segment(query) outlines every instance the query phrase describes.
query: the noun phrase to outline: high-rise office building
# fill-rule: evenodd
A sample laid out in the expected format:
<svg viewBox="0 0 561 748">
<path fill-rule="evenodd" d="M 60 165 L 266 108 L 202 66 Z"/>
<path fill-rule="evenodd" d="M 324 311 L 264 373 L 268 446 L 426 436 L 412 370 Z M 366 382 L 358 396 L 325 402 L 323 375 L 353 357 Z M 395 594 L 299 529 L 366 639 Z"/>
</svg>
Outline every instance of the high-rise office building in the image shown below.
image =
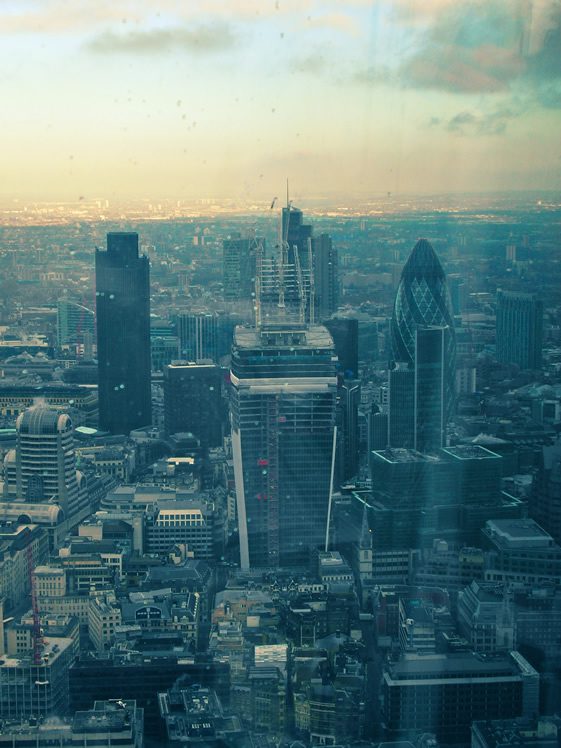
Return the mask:
<svg viewBox="0 0 561 748">
<path fill-rule="evenodd" d="M 346 379 L 340 378 L 338 392 L 338 407 L 339 415 L 338 422 L 340 429 L 339 441 L 340 467 L 340 481 L 346 481 L 357 475 L 359 464 L 359 430 L 358 415 L 361 393 L 361 384 L 359 380 Z"/>
<path fill-rule="evenodd" d="M 335 316 L 322 322 L 332 335 L 339 364 L 339 371 L 352 378 L 358 376 L 358 353 L 359 323 L 358 319 L 339 316 Z"/>
<path fill-rule="evenodd" d="M 232 357 L 231 379 L 232 389 L 231 403 L 232 437 L 238 511 L 241 568 L 290 566 L 309 563 L 310 552 L 325 543 L 327 527 L 332 473 L 335 460 L 335 409 L 337 388 L 336 369 L 333 341 L 325 327 L 291 324 L 248 328 L 236 327 Z"/>
<path fill-rule="evenodd" d="M 75 524 L 86 517 L 90 512 L 89 499 L 84 476 L 76 470 L 76 459 L 72 424 L 69 416 L 49 407 L 39 405 L 28 409 L 17 418 L 16 425 L 17 432 L 16 443 L 16 492 L 18 499 L 30 502 L 42 502 L 54 499 L 63 509 L 69 524 Z"/>
<path fill-rule="evenodd" d="M 536 520 L 554 539 L 561 546 L 561 441 L 557 441 L 554 445 L 543 446 L 539 470 L 533 481 L 529 509 L 530 516 Z"/>
<path fill-rule="evenodd" d="M 414 444 L 414 435 L 415 415 L 414 411 L 415 395 L 415 377 L 413 367 L 403 362 L 396 362 L 389 372 L 389 392 L 388 437 L 386 443 L 394 447 L 412 449 Z"/>
<path fill-rule="evenodd" d="M 307 310 L 307 318 L 311 319 L 310 311 L 313 303 L 314 320 L 322 322 L 336 311 L 339 300 L 338 255 L 330 236 L 325 233 L 313 236 L 313 226 L 305 223 L 302 211 L 290 205 L 282 209 L 282 218 L 283 234 L 286 239 L 286 251 L 287 271 L 293 266 L 301 275 L 306 294 L 310 294 L 310 303 Z M 311 284 L 311 270 L 313 270 L 313 288 Z"/>
<path fill-rule="evenodd" d="M 165 429 L 167 434 L 186 432 L 194 433 L 204 448 L 221 446 L 222 442 L 222 430 L 224 418 L 224 406 L 222 396 L 222 370 L 214 364 L 198 364 L 186 362 L 176 362 L 164 368 L 164 401 Z"/>
<path fill-rule="evenodd" d="M 399 363 L 389 373 L 389 397 L 390 401 L 388 426 L 389 430 L 388 438 L 390 446 L 414 449 L 423 452 L 429 452 L 442 448 L 446 443 L 445 390 L 446 364 L 444 353 L 448 328 L 440 327 L 416 327 L 415 332 L 414 361 L 412 365 Z"/>
<path fill-rule="evenodd" d="M 81 304 L 63 298 L 58 300 L 57 305 L 57 342 L 59 346 L 67 344 L 85 344 L 87 335 L 93 335 L 95 328 L 95 316 L 94 312 Z"/>
<path fill-rule="evenodd" d="M 431 449 L 443 445 L 446 425 L 453 412 L 455 399 L 455 359 L 456 345 L 451 304 L 443 269 L 430 243 L 422 238 L 417 243 L 404 267 L 396 296 L 390 330 L 393 366 L 390 376 L 390 417 L 389 436 L 391 446 L 404 446 L 420 449 Z M 436 432 L 441 434 L 440 439 L 435 436 Z"/>
<path fill-rule="evenodd" d="M 96 298 L 99 389 L 99 417 L 100 427 L 114 433 L 128 433 L 134 429 L 151 424 L 150 288 L 149 279 L 149 262 L 147 257 L 138 255 L 138 233 L 115 232 L 107 234 L 107 251 L 96 249 Z"/>
<path fill-rule="evenodd" d="M 314 273 L 314 289 L 316 308 L 316 319 L 322 322 L 331 316 L 337 309 L 339 301 L 338 258 L 337 250 L 333 245 L 332 239 L 326 232 L 313 237 L 312 246 Z"/>
<path fill-rule="evenodd" d="M 213 312 L 206 310 L 192 310 L 178 313 L 175 319 L 177 335 L 179 339 L 179 353 L 182 360 L 195 361 L 210 360 L 217 364 L 223 356 L 230 354 L 234 328 L 237 323 L 235 317 L 225 312 Z"/>
<path fill-rule="evenodd" d="M 428 328 L 418 327 L 415 331 L 415 351 L 414 372 L 415 376 L 414 425 L 414 449 L 424 452 L 432 451 L 446 445 L 445 390 L 446 363 L 444 355 L 448 328 L 442 327 L 432 327 Z"/>
<path fill-rule="evenodd" d="M 536 294 L 520 293 L 499 290 L 497 294 L 496 337 L 496 352 L 498 360 L 504 363 L 516 364 L 522 369 L 540 369 L 542 365 L 543 319 L 543 303 Z"/>
<path fill-rule="evenodd" d="M 234 236 L 223 241 L 223 291 L 224 299 L 230 301 L 251 300 L 254 292 L 258 252 L 263 251 L 264 240 L 254 237 L 248 237 Z"/>
</svg>

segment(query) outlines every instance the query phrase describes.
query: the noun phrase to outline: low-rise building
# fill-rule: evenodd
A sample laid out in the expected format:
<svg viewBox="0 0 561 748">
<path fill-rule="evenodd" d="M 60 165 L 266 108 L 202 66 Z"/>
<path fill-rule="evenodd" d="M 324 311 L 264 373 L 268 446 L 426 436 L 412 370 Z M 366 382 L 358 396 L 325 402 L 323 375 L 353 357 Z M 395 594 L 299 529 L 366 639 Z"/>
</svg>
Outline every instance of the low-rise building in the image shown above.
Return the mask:
<svg viewBox="0 0 561 748">
<path fill-rule="evenodd" d="M 549 534 L 532 519 L 523 519 L 507 520 L 488 520 L 483 529 L 483 535 L 489 549 L 486 558 L 485 580 L 496 582 L 508 582 L 531 586 L 539 586 L 545 583 L 561 584 L 561 549 Z"/>
<path fill-rule="evenodd" d="M 184 544 L 191 553 L 192 557 L 212 560 L 220 558 L 224 554 L 225 533 L 224 510 L 213 501 L 202 498 L 193 498 L 189 500 L 160 501 L 157 506 L 147 513 L 145 519 L 145 548 L 147 553 L 167 556 L 175 544 Z"/>
<path fill-rule="evenodd" d="M 556 716 L 538 716 L 540 717 L 509 719 L 502 719 L 482 721 L 476 721 L 472 724 L 471 733 L 471 748 L 509 748 L 514 745 L 520 748 L 558 748 L 561 735 L 561 719 Z"/>
<path fill-rule="evenodd" d="M 474 650 L 481 652 L 510 651 L 515 645 L 515 617 L 506 587 L 495 583 L 485 583 L 473 581 L 470 585 L 459 592 L 457 606 L 458 624 L 460 632 L 470 643 Z"/>
<path fill-rule="evenodd" d="M 0 595 L 4 600 L 4 606 L 7 611 L 19 605 L 30 592 L 30 568 L 43 563 L 48 559 L 49 551 L 49 543 L 48 536 L 44 529 L 36 525 L 29 525 L 5 523 L 0 526 Z"/>
<path fill-rule="evenodd" d="M 35 664 L 32 650 L 15 656 L 4 655 L 0 663 L 0 719 L 19 719 L 33 717 L 43 717 L 64 714 L 69 707 L 69 670 L 75 658 L 74 641 L 68 638 L 51 637 L 41 646 L 40 662 Z"/>
</svg>

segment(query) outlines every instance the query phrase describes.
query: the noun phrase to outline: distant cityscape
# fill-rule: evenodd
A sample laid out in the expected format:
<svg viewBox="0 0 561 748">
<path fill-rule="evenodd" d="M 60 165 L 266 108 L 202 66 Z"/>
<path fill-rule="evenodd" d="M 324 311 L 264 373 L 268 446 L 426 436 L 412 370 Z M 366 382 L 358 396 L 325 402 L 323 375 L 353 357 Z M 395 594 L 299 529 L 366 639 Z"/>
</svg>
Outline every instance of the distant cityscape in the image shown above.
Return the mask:
<svg viewBox="0 0 561 748">
<path fill-rule="evenodd" d="M 439 746 L 559 746 L 561 730 L 561 202 L 553 195 L 402 197 L 389 194 L 347 206 L 336 200 L 273 198 L 269 204 L 216 201 L 122 203 L 82 198 L 72 203 L 1 204 L 0 217 L 0 747 L 49 746 L 202 746 L 242 748 L 317 746 L 432 748 Z"/>
</svg>

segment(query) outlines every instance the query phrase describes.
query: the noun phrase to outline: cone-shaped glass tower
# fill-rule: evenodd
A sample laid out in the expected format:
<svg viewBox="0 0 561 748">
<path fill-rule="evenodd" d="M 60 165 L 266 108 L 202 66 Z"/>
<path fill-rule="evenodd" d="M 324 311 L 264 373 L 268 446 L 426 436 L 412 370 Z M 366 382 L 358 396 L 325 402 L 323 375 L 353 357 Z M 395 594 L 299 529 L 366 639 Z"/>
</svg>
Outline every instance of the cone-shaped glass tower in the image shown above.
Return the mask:
<svg viewBox="0 0 561 748">
<path fill-rule="evenodd" d="M 446 422 L 451 415 L 454 407 L 456 345 L 451 302 L 444 271 L 432 246 L 427 240 L 422 239 L 417 242 L 403 269 L 396 296 L 391 324 L 392 357 L 395 362 L 402 362 L 413 366 L 415 358 L 415 333 L 417 328 L 436 327 L 447 328 L 444 341 L 444 408 Z"/>
</svg>

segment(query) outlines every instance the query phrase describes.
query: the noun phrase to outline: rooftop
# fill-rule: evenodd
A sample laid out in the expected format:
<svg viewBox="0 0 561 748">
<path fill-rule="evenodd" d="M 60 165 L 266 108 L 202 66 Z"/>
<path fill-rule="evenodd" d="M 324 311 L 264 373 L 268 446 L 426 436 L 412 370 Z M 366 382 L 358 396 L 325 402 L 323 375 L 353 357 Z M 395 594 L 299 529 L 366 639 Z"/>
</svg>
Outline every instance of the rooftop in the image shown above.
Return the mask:
<svg viewBox="0 0 561 748">
<path fill-rule="evenodd" d="M 494 677 L 513 677 L 525 672 L 532 674 L 537 673 L 518 652 L 513 652 L 508 655 L 485 655 L 472 652 L 461 652 L 441 654 L 404 654 L 399 661 L 391 665 L 389 669 L 390 676 L 395 680 L 413 680 L 424 677 L 443 679 L 451 678 Z"/>
<path fill-rule="evenodd" d="M 461 445 L 453 447 L 449 447 L 441 450 L 446 454 L 456 459 L 462 460 L 485 459 L 501 459 L 501 456 L 480 445 L 473 444 L 471 445 Z"/>
<path fill-rule="evenodd" d="M 554 544 L 552 537 L 539 525 L 534 520 L 529 519 L 492 519 L 487 521 L 484 530 L 485 534 L 500 545 L 506 547 L 528 547 L 537 548 L 552 547 Z"/>
<path fill-rule="evenodd" d="M 334 345 L 331 335 L 324 326 L 317 325 L 309 326 L 304 329 L 287 325 L 285 329 L 280 328 L 273 330 L 266 329 L 262 331 L 252 328 L 238 326 L 235 330 L 234 342 L 237 347 L 247 349 L 268 347 L 293 349 L 322 348 L 334 351 Z"/>
</svg>

